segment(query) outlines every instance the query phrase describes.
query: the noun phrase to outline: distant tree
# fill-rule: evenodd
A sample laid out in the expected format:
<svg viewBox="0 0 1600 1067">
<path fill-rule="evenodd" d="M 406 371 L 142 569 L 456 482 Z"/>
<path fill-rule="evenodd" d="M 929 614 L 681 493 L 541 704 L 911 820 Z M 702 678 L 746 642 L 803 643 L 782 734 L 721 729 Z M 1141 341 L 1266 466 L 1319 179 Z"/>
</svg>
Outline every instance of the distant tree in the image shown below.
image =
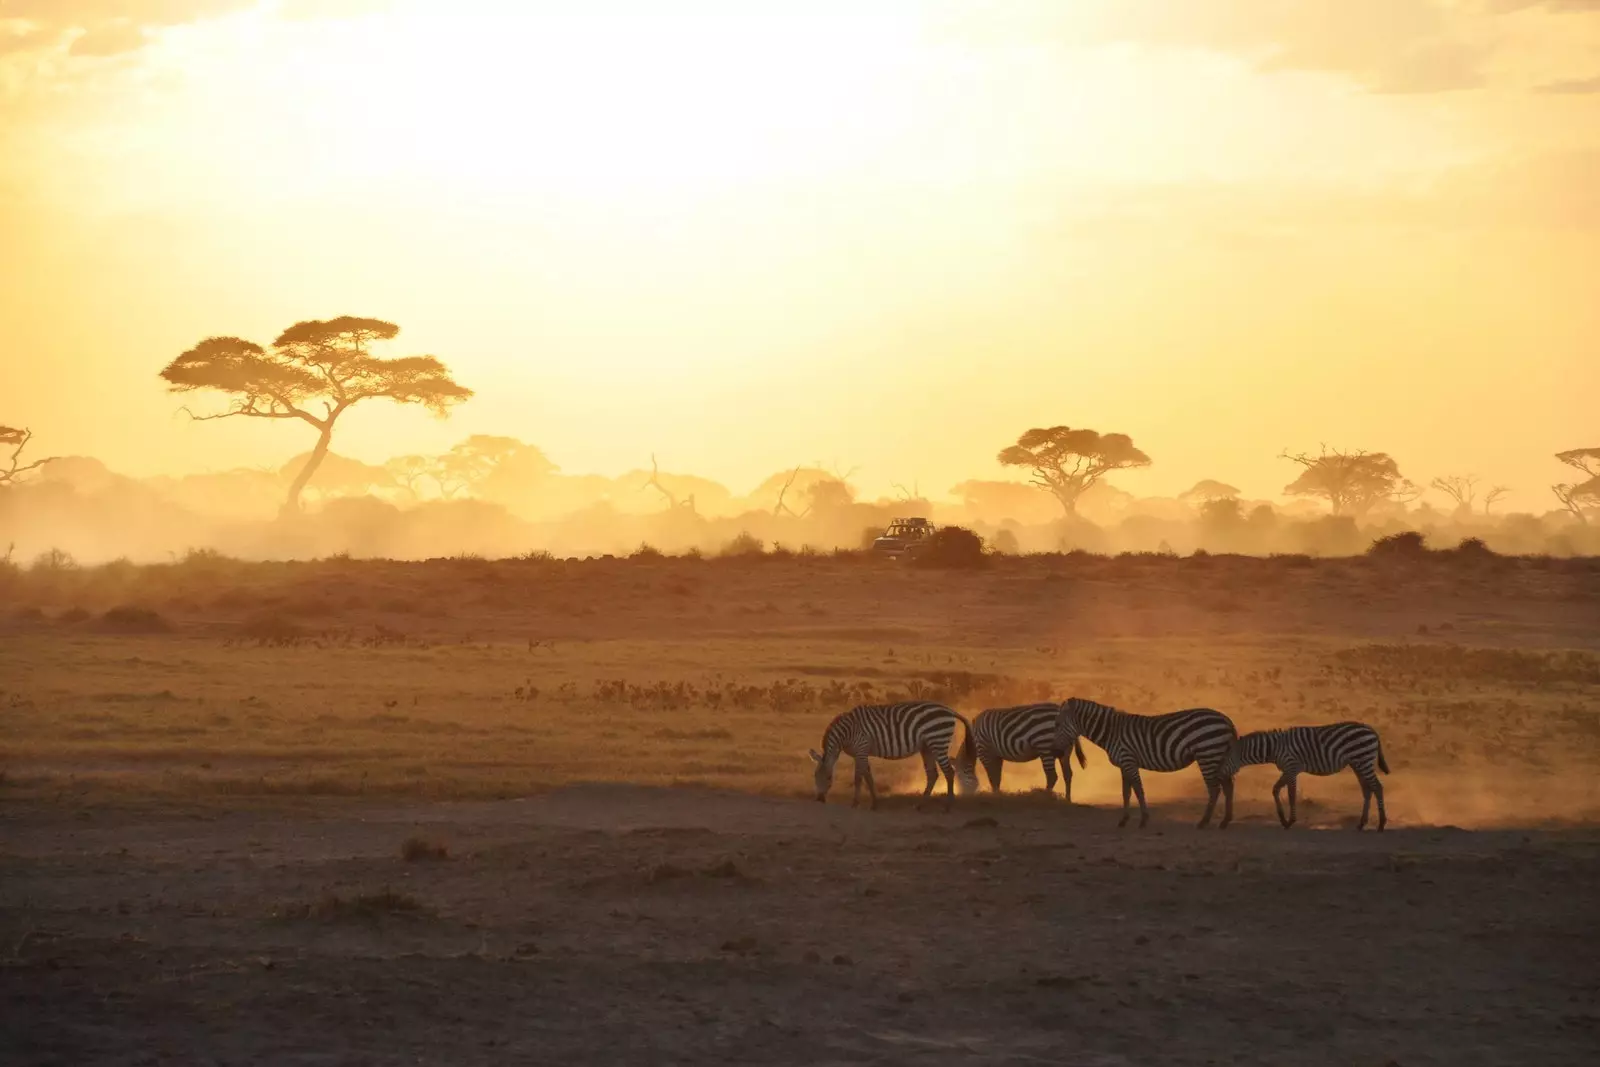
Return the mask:
<svg viewBox="0 0 1600 1067">
<path fill-rule="evenodd" d="M 1236 499 L 1240 496 L 1240 489 L 1213 479 L 1203 479 L 1179 496 L 1180 500 L 1195 506 L 1201 506 L 1212 501 Z"/>
<path fill-rule="evenodd" d="M 801 515 L 813 515 L 824 517 L 837 514 L 855 503 L 856 491 L 844 480 L 837 478 L 829 478 L 813 482 L 802 495 L 806 505 Z"/>
<path fill-rule="evenodd" d="M 1562 505 L 1582 522 L 1587 522 L 1584 508 L 1600 507 L 1600 447 L 1568 450 L 1555 455 L 1559 461 L 1581 472 L 1586 476 L 1583 480 L 1553 485 L 1552 490 Z"/>
<path fill-rule="evenodd" d="M 287 329 L 275 340 L 270 350 L 238 337 L 211 337 L 175 359 L 159 373 L 173 392 L 211 389 L 235 397 L 225 412 L 193 417 L 200 420 L 236 417 L 299 419 L 319 431 L 316 445 L 288 490 L 284 511 L 298 511 L 302 492 L 327 454 L 335 424 L 344 411 L 363 400 L 383 398 L 402 404 L 420 404 L 441 417 L 453 405 L 472 396 L 472 391 L 454 382 L 447 367 L 433 355 L 386 359 L 370 354 L 372 342 L 393 340 L 400 328 L 380 320 L 345 316 L 325 321 L 303 321 Z M 322 407 L 320 416 L 309 409 L 313 403 Z"/>
<path fill-rule="evenodd" d="M 16 428 L 0 425 L 0 450 L 8 449 L 11 453 L 0 469 L 0 486 L 12 484 L 22 475 L 51 462 L 49 457 L 23 463 L 20 456 L 33 436 L 28 428 Z"/>
<path fill-rule="evenodd" d="M 395 484 L 394 476 L 386 466 L 374 466 L 329 451 L 317 467 L 314 476 L 305 484 L 305 489 L 317 491 L 321 496 L 360 495 Z M 292 483 L 312 460 L 312 452 L 294 456 L 279 469 L 279 477 Z"/>
<path fill-rule="evenodd" d="M 639 489 L 654 488 L 665 498 L 668 511 L 674 513 L 686 513 L 692 516 L 697 514 L 694 494 L 689 494 L 681 500 L 676 494 L 659 480 L 659 472 L 656 457 L 652 452 L 651 458 L 652 464 L 650 477 Z"/>
<path fill-rule="evenodd" d="M 1464 475 L 1451 475 L 1435 478 L 1429 483 L 1429 487 L 1446 495 L 1455 502 L 1454 513 L 1459 519 L 1473 516 L 1479 482 L 1476 475 Z M 1485 515 L 1489 514 L 1494 503 L 1509 492 L 1509 488 L 1504 486 L 1494 486 L 1484 495 L 1483 510 Z"/>
<path fill-rule="evenodd" d="M 391 458 L 384 466 L 396 484 L 402 486 L 414 500 L 421 497 L 419 485 L 424 478 L 431 478 L 434 464 L 434 457 L 419 455 L 408 455 Z"/>
<path fill-rule="evenodd" d="M 1318 455 L 1283 453 L 1281 457 L 1299 464 L 1303 469 L 1299 477 L 1283 489 L 1286 494 L 1320 497 L 1328 501 L 1333 515 L 1349 515 L 1360 519 L 1380 503 L 1413 501 L 1421 491 L 1401 475 L 1397 464 L 1388 454 L 1377 452 L 1329 450 L 1324 447 Z"/>
<path fill-rule="evenodd" d="M 1012 519 L 1026 523 L 1047 521 L 1055 506 L 1050 498 L 1041 494 L 1035 486 L 1018 481 L 973 479 L 961 482 L 951 488 L 950 493 L 961 500 L 963 508 L 976 520 L 992 522 L 1002 519 Z"/>
<path fill-rule="evenodd" d="M 1051 493 L 1061 505 L 1067 517 L 1075 517 L 1077 503 L 1082 494 L 1107 473 L 1119 469 L 1148 466 L 1152 461 L 1123 434 L 1101 434 L 1093 430 L 1056 427 L 1030 429 L 1020 436 L 1015 444 L 1001 451 L 997 458 L 1001 465 L 1024 467 L 1031 470 L 1033 484 Z"/>
</svg>

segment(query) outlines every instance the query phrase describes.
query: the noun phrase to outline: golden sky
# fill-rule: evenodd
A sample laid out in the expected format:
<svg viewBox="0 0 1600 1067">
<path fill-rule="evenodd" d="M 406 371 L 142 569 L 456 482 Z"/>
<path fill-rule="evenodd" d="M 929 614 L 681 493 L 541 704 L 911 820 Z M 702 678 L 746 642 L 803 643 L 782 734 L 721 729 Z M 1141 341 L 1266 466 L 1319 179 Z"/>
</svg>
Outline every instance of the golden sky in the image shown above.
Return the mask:
<svg viewBox="0 0 1600 1067">
<path fill-rule="evenodd" d="M 130 474 L 278 463 L 312 443 L 305 427 L 240 420 L 190 424 L 155 372 L 205 335 L 236 334 L 266 343 L 292 321 L 352 313 L 401 324 L 396 353 L 436 353 L 479 395 L 442 424 L 417 411 L 367 404 L 342 420 L 334 449 L 368 459 L 444 447 L 472 432 L 507 434 L 540 444 L 568 472 L 617 472 L 649 460 L 746 489 L 775 469 L 818 460 L 856 467 L 869 492 L 900 482 L 937 495 L 962 478 L 1002 476 L 992 457 L 1027 426 L 1064 423 L 1129 433 L 1156 463 L 1118 482 L 1138 494 L 1171 493 L 1210 476 L 1271 497 L 1296 473 L 1276 453 L 1328 445 L 1390 451 L 1413 480 L 1469 471 L 1516 487 L 1507 508 L 1546 510 L 1558 449 L 1600 444 L 1592 397 L 1600 394 L 1600 0 L 566 0 L 0 0 L 0 422 L 32 426 L 42 452 L 95 454 Z"/>
</svg>

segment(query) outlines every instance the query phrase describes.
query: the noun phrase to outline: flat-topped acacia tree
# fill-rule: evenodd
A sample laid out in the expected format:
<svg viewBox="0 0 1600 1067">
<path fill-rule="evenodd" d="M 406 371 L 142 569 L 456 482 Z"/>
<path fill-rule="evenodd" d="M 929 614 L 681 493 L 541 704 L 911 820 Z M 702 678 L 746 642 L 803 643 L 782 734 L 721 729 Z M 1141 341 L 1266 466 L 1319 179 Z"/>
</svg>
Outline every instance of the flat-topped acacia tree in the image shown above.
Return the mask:
<svg viewBox="0 0 1600 1067">
<path fill-rule="evenodd" d="M 286 514 L 299 511 L 301 493 L 328 453 L 334 426 L 344 411 L 364 400 L 384 398 L 402 404 L 419 404 L 442 417 L 451 406 L 471 397 L 473 391 L 456 383 L 442 362 L 432 355 L 384 358 L 369 353 L 372 342 L 393 340 L 400 327 L 381 320 L 345 316 L 325 321 L 304 321 L 287 328 L 268 349 L 238 337 L 211 337 L 174 359 L 159 374 L 174 392 L 213 390 L 233 397 L 226 411 L 192 417 L 199 420 L 239 417 L 301 420 L 318 430 L 318 441 L 289 488 L 284 507 Z M 309 409 L 320 405 L 321 415 Z"/>
</svg>

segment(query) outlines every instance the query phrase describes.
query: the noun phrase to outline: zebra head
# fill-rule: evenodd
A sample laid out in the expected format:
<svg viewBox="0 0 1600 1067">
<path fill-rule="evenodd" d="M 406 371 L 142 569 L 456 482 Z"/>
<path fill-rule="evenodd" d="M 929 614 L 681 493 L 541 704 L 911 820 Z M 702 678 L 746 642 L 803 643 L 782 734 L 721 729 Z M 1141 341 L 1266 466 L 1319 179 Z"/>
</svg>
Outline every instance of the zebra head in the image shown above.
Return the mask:
<svg viewBox="0 0 1600 1067">
<path fill-rule="evenodd" d="M 834 769 L 838 756 L 837 749 L 827 756 L 811 748 L 809 755 L 816 765 L 814 773 L 814 779 L 817 802 L 824 802 L 833 780 Z"/>
</svg>

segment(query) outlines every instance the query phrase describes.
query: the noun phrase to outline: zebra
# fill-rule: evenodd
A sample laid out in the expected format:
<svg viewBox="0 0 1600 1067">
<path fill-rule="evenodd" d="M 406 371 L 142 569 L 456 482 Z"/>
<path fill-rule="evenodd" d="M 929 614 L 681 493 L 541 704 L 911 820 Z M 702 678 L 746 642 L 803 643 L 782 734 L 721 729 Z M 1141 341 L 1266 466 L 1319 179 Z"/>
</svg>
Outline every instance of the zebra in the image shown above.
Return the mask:
<svg viewBox="0 0 1600 1067">
<path fill-rule="evenodd" d="M 1148 810 L 1139 770 L 1173 772 L 1197 762 L 1208 791 L 1208 803 L 1198 828 L 1209 825 L 1220 792 L 1225 796 L 1225 810 L 1219 828 L 1226 828 L 1232 820 L 1233 780 L 1222 772 L 1224 761 L 1238 734 L 1229 717 L 1210 708 L 1194 708 L 1156 716 L 1133 715 L 1086 699 L 1072 697 L 1060 705 L 1055 745 L 1062 752 L 1081 735 L 1101 747 L 1122 774 L 1123 812 L 1119 827 L 1125 826 L 1129 818 L 1129 790 L 1137 795 L 1141 811 L 1140 828 L 1148 823 Z"/>
<path fill-rule="evenodd" d="M 1297 821 L 1297 777 L 1302 772 L 1327 777 L 1349 766 L 1359 781 L 1363 795 L 1363 807 L 1357 830 L 1366 828 L 1372 799 L 1376 796 L 1378 812 L 1377 830 L 1382 831 L 1386 824 L 1383 786 L 1376 772 L 1390 773 L 1377 731 L 1361 722 L 1346 721 L 1323 725 L 1293 727 L 1245 734 L 1230 748 L 1222 770 L 1231 778 L 1243 765 L 1274 764 L 1282 773 L 1272 790 L 1279 821 L 1286 830 Z M 1287 786 L 1290 810 L 1286 819 L 1279 795 Z"/>
<path fill-rule="evenodd" d="M 1060 759 L 1065 797 L 1070 802 L 1072 775 L 1069 750 L 1055 748 L 1056 726 L 1060 708 L 1056 703 L 1035 703 L 1011 707 L 986 709 L 973 718 L 971 732 L 974 745 L 964 745 L 957 756 L 957 769 L 963 790 L 976 790 L 976 764 L 981 762 L 994 792 L 999 793 L 1004 761 L 1025 762 L 1038 758 L 1043 765 L 1047 792 L 1053 792 L 1057 778 L 1055 763 Z M 1074 747 L 1080 767 L 1086 765 L 1081 743 L 1074 737 Z"/>
<path fill-rule="evenodd" d="M 918 809 L 933 789 L 941 770 L 947 781 L 947 809 L 953 801 L 955 769 L 948 754 L 957 721 L 967 728 L 962 752 L 973 747 L 972 726 L 964 717 L 942 704 L 922 700 L 882 705 L 860 705 L 835 717 L 824 732 L 822 753 L 810 750 L 811 759 L 817 763 L 814 776 L 817 801 L 824 802 L 832 782 L 836 763 L 843 752 L 855 760 L 853 807 L 857 806 L 863 780 L 868 788 L 871 808 L 876 809 L 877 793 L 868 758 L 901 759 L 920 753 L 928 779 Z M 971 788 L 976 788 L 976 777 L 969 772 Z"/>
</svg>

